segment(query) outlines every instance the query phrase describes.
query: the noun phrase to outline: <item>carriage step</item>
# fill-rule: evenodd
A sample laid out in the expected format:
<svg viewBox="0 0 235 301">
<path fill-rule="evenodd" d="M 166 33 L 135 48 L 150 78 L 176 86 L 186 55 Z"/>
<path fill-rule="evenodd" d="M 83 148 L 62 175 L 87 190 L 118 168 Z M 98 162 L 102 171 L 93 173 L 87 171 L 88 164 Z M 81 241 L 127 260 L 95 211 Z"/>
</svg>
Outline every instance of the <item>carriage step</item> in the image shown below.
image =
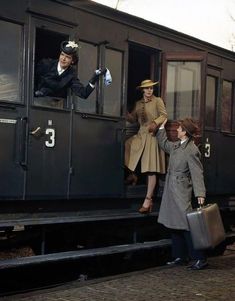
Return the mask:
<svg viewBox="0 0 235 301">
<path fill-rule="evenodd" d="M 45 263 L 47 264 L 52 263 L 64 261 L 71 261 L 80 260 L 85 258 L 102 256 L 111 255 L 134 252 L 142 250 L 158 249 L 162 248 L 166 248 L 170 247 L 171 243 L 171 239 L 161 239 L 163 240 L 145 242 L 141 243 L 137 243 L 121 245 L 117 245 L 99 248 L 88 249 L 56 253 L 26 257 L 15 258 L 13 259 L 8 259 L 0 261 L 0 270 L 2 270 L 26 266 L 37 265 Z"/>
<path fill-rule="evenodd" d="M 112 209 L 110 210 L 101 210 L 74 212 L 59 212 L 37 213 L 32 214 L 30 213 L 13 213 L 15 214 L 7 213 L 0 213 L 0 229 L 11 227 L 18 228 L 22 228 L 26 226 L 50 225 L 57 224 L 62 224 L 81 223 L 88 222 L 107 221 L 122 220 L 133 219 L 137 219 L 156 218 L 158 215 L 158 211 L 151 212 L 151 215 L 142 215 L 136 210 L 131 209 L 127 209 L 117 210 Z"/>
</svg>

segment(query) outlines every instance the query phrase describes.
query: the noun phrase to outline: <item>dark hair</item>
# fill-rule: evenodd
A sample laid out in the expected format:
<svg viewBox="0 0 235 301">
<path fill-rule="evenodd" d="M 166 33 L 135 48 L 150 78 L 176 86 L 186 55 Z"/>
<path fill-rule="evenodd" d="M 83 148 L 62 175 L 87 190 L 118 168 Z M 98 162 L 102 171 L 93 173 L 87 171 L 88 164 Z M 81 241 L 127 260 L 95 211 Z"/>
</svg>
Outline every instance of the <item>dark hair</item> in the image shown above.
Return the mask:
<svg viewBox="0 0 235 301">
<path fill-rule="evenodd" d="M 72 56 L 72 59 L 73 63 L 71 64 L 77 64 L 78 60 L 79 60 L 77 51 L 78 47 L 78 46 L 75 42 L 71 41 L 65 41 L 61 42 L 60 48 L 61 52 L 63 52 L 68 55 Z"/>
<path fill-rule="evenodd" d="M 79 59 L 78 55 L 79 54 L 75 53 L 71 55 L 72 57 L 72 64 L 75 65 L 78 63 Z"/>
</svg>

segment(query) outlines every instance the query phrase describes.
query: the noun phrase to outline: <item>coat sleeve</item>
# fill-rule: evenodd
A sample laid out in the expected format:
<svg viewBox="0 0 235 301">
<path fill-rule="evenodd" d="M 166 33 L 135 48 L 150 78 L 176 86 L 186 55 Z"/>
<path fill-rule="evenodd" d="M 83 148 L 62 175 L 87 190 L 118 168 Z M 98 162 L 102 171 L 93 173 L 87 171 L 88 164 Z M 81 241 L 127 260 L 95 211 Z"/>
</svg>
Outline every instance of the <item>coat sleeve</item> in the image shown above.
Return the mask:
<svg viewBox="0 0 235 301">
<path fill-rule="evenodd" d="M 171 150 L 173 149 L 174 143 L 168 140 L 166 133 L 166 131 L 164 127 L 163 129 L 159 129 L 156 134 L 156 137 L 159 144 L 162 150 L 169 154 L 170 154 Z"/>
<path fill-rule="evenodd" d="M 36 66 L 35 73 L 36 77 L 39 76 L 40 76 L 44 75 L 48 73 L 51 67 L 51 65 L 53 62 L 53 60 L 49 58 L 47 59 L 42 59 L 38 62 Z"/>
<path fill-rule="evenodd" d="M 75 95 L 80 97 L 84 99 L 87 99 L 90 94 L 91 94 L 94 89 L 90 84 L 88 84 L 85 86 L 81 83 L 79 79 L 75 78 L 72 81 L 71 85 L 71 89 L 75 94 Z"/>
<path fill-rule="evenodd" d="M 42 92 L 42 88 L 45 88 L 45 84 L 48 85 L 45 82 L 45 76 L 50 70 L 52 63 L 53 65 L 53 60 L 51 59 L 41 59 L 37 64 L 35 68 L 35 75 L 34 90 L 41 90 Z M 50 88 L 47 86 L 46 89 L 44 89 L 45 94 L 46 96 L 48 91 L 51 92 Z"/>
<path fill-rule="evenodd" d="M 164 102 L 163 101 L 161 98 L 156 98 L 159 100 L 156 102 L 157 108 L 157 110 L 159 114 L 159 118 L 158 116 L 154 121 L 157 125 L 157 126 L 161 126 L 159 125 L 162 124 L 167 117 L 167 114 Z"/>
<path fill-rule="evenodd" d="M 206 193 L 205 184 L 204 185 L 203 167 L 201 161 L 201 155 L 198 149 L 195 150 L 189 154 L 188 159 L 188 164 L 191 176 L 193 187 L 195 197 L 205 197 Z"/>
</svg>

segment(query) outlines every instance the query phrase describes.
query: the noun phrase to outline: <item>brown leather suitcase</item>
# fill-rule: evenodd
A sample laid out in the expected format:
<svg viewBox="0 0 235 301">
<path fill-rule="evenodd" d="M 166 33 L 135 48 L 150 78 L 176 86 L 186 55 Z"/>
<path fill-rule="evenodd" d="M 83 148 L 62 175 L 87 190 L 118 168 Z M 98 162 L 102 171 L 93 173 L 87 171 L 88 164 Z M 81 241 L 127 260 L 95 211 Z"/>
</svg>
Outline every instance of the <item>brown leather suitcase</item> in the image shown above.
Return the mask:
<svg viewBox="0 0 235 301">
<path fill-rule="evenodd" d="M 213 248 L 223 241 L 225 238 L 225 232 L 224 228 L 219 209 L 217 204 L 209 204 L 203 207 L 195 209 L 191 212 L 187 214 L 187 218 L 192 238 L 194 249 L 204 249 Z"/>
</svg>

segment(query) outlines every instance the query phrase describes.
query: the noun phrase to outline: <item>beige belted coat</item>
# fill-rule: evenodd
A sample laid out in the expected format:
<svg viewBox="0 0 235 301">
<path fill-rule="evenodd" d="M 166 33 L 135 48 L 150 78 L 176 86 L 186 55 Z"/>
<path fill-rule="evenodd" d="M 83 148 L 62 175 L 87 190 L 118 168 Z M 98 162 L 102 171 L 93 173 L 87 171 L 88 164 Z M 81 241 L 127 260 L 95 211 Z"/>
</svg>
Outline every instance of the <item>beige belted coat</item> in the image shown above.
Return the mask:
<svg viewBox="0 0 235 301">
<path fill-rule="evenodd" d="M 157 133 L 157 137 L 160 145 L 163 150 L 170 155 L 167 173 L 164 188 L 159 214 L 158 221 L 167 227 L 172 229 L 189 230 L 186 213 L 192 211 L 191 199 L 193 190 L 196 197 L 205 197 L 206 192 L 205 187 L 203 173 L 203 168 L 200 160 L 201 156 L 200 151 L 193 141 L 189 139 L 183 143 L 179 141 L 175 142 L 171 142 L 167 138 L 165 129 L 160 129 Z"/>
<path fill-rule="evenodd" d="M 136 102 L 135 108 L 131 113 L 131 118 L 130 122 L 138 122 L 140 126 L 138 133 L 130 138 L 126 140 L 125 147 L 125 164 L 131 171 L 135 170 L 140 159 L 141 161 L 141 172 L 152 172 L 165 173 L 165 154 L 160 148 L 157 142 L 155 135 L 149 132 L 149 125 L 154 121 L 158 127 L 167 117 L 167 115 L 164 103 L 162 99 L 153 95 L 150 101 L 146 102 L 142 99 Z"/>
</svg>

